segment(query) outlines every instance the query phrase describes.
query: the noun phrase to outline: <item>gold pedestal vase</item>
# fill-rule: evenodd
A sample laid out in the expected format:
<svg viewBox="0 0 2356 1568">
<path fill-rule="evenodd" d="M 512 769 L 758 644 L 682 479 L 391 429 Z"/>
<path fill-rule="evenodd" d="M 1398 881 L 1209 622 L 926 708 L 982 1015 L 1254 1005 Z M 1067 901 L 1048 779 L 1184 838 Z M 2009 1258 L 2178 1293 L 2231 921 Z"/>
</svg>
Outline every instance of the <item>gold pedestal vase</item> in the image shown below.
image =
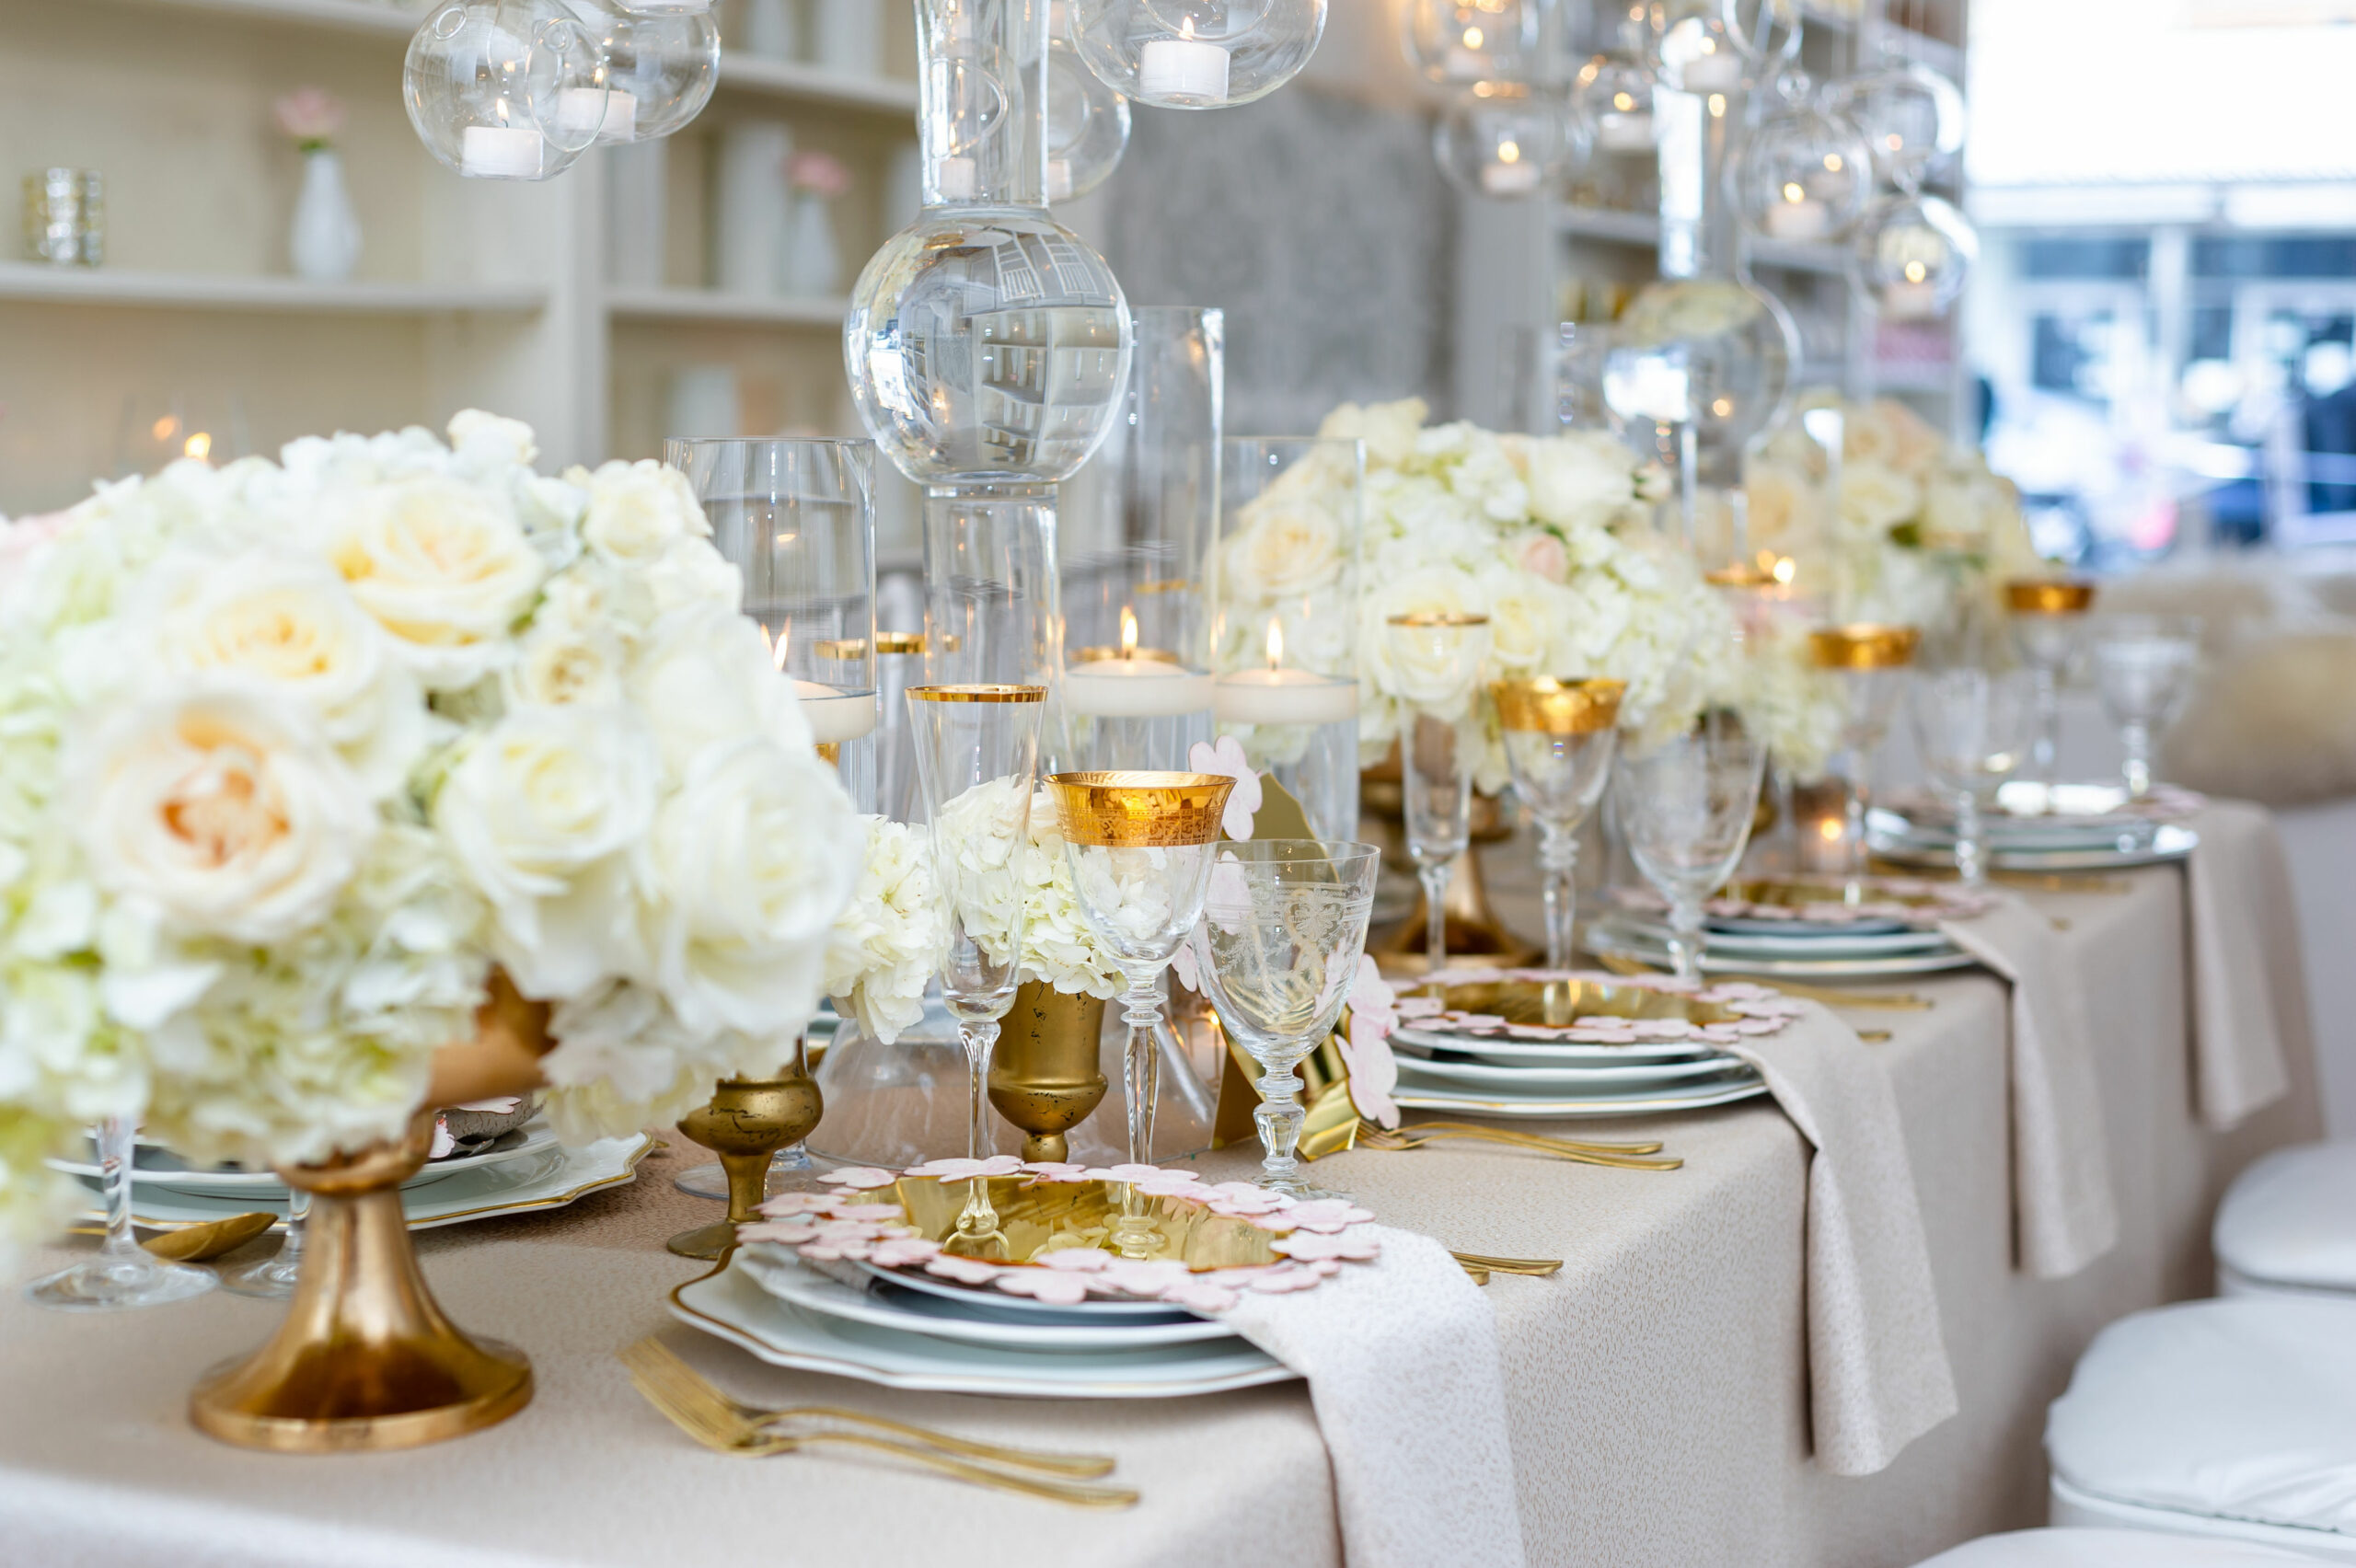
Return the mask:
<svg viewBox="0 0 2356 1568">
<path fill-rule="evenodd" d="M 804 1139 L 819 1124 L 823 1111 L 820 1090 L 805 1070 L 803 1052 L 799 1047 L 789 1070 L 768 1080 L 725 1080 L 717 1087 L 712 1101 L 676 1124 L 683 1136 L 717 1154 L 729 1183 L 728 1211 L 725 1219 L 676 1235 L 665 1245 L 676 1255 L 717 1262 L 734 1250 L 736 1227 L 758 1220 L 771 1157 L 776 1150 Z"/>
<path fill-rule="evenodd" d="M 1020 986 L 995 1048 L 987 1083 L 987 1097 L 999 1114 L 1027 1136 L 1022 1155 L 1026 1161 L 1062 1162 L 1068 1159 L 1068 1133 L 1086 1120 L 1106 1097 L 1110 1086 L 1100 1066 L 1100 1043 L 1106 1001 L 1092 997 L 1062 993 L 1045 982 L 1032 981 Z"/>
<path fill-rule="evenodd" d="M 197 1428 L 227 1443 L 287 1453 L 375 1452 L 434 1443 L 491 1426 L 521 1410 L 532 1397 L 529 1360 L 510 1346 L 469 1337 L 453 1325 L 435 1302 L 418 1265 L 401 1201 L 401 1184 L 423 1167 L 432 1143 L 431 1109 L 414 1117 L 405 1137 L 320 1164 L 279 1170 L 284 1181 L 313 1194 L 296 1289 L 280 1331 L 251 1357 L 214 1369 L 192 1390 L 189 1412 Z M 525 1002 L 502 974 L 493 974 L 491 997 L 477 1013 L 477 1038 L 437 1054 L 428 1107 L 529 1091 L 540 1082 L 538 1057 L 548 1049 L 547 1007 Z"/>
</svg>

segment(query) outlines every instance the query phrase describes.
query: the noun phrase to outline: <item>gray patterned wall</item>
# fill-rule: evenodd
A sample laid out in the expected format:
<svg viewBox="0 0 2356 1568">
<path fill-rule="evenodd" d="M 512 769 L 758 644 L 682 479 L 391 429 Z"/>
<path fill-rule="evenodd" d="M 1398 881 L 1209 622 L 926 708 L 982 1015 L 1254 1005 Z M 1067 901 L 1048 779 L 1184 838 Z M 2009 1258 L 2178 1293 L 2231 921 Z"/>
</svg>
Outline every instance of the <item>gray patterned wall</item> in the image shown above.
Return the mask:
<svg viewBox="0 0 2356 1568">
<path fill-rule="evenodd" d="M 1256 104 L 1211 114 L 1138 109 L 1126 161 L 1103 193 L 1095 231 L 1133 306 L 1218 305 L 1228 313 L 1227 428 L 1233 434 L 1307 433 L 1336 402 L 1425 396 L 1440 414 L 1449 409 L 1454 199 L 1430 157 L 1428 121 L 1408 110 L 1379 107 L 1299 82 Z"/>
</svg>

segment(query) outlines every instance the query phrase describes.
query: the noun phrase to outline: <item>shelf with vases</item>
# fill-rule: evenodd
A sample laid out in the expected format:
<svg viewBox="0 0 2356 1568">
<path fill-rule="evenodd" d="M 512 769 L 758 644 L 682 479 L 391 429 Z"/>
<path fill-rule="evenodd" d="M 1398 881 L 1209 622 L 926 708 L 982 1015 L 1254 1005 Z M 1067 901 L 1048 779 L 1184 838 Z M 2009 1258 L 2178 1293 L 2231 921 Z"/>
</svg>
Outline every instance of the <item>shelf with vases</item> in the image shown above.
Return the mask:
<svg viewBox="0 0 2356 1568">
<path fill-rule="evenodd" d="M 468 313 L 528 314 L 546 305 L 548 289 L 534 283 L 418 283 L 362 281 L 321 282 L 287 275 L 181 273 L 0 261 L 0 301 L 33 301 L 204 310 L 305 314 L 429 316 Z"/>
<path fill-rule="evenodd" d="M 1625 211 L 1599 207 L 1563 206 L 1556 211 L 1556 227 L 1564 235 L 1655 248 L 1658 243 L 1660 225 L 1657 213 Z"/>
<path fill-rule="evenodd" d="M 821 101 L 881 113 L 914 116 L 918 107 L 919 87 L 915 81 L 879 75 L 860 77 L 841 73 L 824 66 L 730 51 L 722 54 L 720 86 L 735 91 Z"/>
<path fill-rule="evenodd" d="M 651 322 L 713 322 L 838 329 L 850 306 L 848 298 L 753 295 L 688 288 L 618 288 L 606 291 L 607 311 L 616 320 Z"/>
</svg>

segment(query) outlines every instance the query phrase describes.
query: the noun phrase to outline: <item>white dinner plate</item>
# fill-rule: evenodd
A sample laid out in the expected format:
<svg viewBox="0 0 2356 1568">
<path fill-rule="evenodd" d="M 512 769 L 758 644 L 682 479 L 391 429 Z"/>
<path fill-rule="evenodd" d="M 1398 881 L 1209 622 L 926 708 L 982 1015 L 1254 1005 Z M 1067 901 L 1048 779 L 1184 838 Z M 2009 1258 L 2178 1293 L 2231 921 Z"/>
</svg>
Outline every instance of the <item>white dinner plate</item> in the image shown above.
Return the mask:
<svg viewBox="0 0 2356 1568">
<path fill-rule="evenodd" d="M 1774 919 L 1752 916 L 1708 915 L 1703 924 L 1713 936 L 1773 938 L 1782 940 L 1834 938 L 1839 939 L 1920 934 L 1920 928 L 1899 920 L 1877 917 L 1863 917 L 1835 922 L 1829 920 Z"/>
<path fill-rule="evenodd" d="M 1881 956 L 1788 958 L 1727 951 L 1712 941 L 1705 944 L 1699 964 L 1704 974 L 1734 974 L 1771 981 L 1779 976 L 1792 979 L 1893 976 L 1937 973 L 1972 967 L 1978 961 L 1951 944 L 1934 951 Z M 1610 920 L 1601 920 L 1588 930 L 1584 944 L 1600 957 L 1630 958 L 1666 971 L 1671 963 L 1665 944 Z"/>
<path fill-rule="evenodd" d="M 411 1229 L 429 1228 L 497 1216 L 565 1206 L 591 1192 L 634 1181 L 636 1166 L 653 1146 L 653 1138 L 643 1135 L 602 1140 L 573 1150 L 553 1144 L 532 1157 L 460 1172 L 445 1181 L 402 1190 L 403 1205 Z M 133 1189 L 133 1218 L 142 1227 L 168 1230 L 247 1213 L 270 1212 L 284 1220 L 286 1192 L 255 1192 L 234 1197 L 194 1194 L 150 1185 Z M 103 1222 L 103 1210 L 95 1178 L 82 1178 L 92 1217 Z"/>
<path fill-rule="evenodd" d="M 1053 1305 L 999 1291 L 963 1285 L 913 1269 L 884 1269 L 863 1262 L 856 1266 L 880 1281 L 955 1305 L 961 1309 L 977 1306 L 1026 1318 L 1089 1319 L 1107 1322 L 1168 1322 L 1194 1315 L 1159 1301 L 1096 1297 L 1072 1306 Z"/>
<path fill-rule="evenodd" d="M 1493 1093 L 1401 1085 L 1392 1094 L 1393 1101 L 1403 1108 L 1509 1117 L 1545 1118 L 1589 1118 L 1681 1113 L 1739 1101 L 1767 1093 L 1765 1082 L 1754 1075 L 1731 1081 L 1714 1081 L 1691 1090 L 1634 1094 L 1540 1097 L 1527 1096 L 1501 1097 Z"/>
<path fill-rule="evenodd" d="M 1622 1044 L 1517 1040 L 1506 1035 L 1483 1034 L 1403 1022 L 1390 1036 L 1394 1044 L 1415 1050 L 1446 1050 L 1478 1055 L 1509 1046 L 1517 1055 L 1525 1051 L 1544 1053 L 1544 1059 L 1560 1065 L 1590 1064 L 1601 1066 L 1684 1062 L 1713 1057 L 1720 1054 L 1717 1046 L 1697 1040 L 1640 1042 Z"/>
<path fill-rule="evenodd" d="M 748 1276 L 780 1300 L 824 1316 L 938 1338 L 1018 1349 L 1092 1351 L 1143 1349 L 1232 1338 L 1233 1331 L 1221 1322 L 1182 1312 L 1167 1313 L 1167 1320 L 1107 1320 L 1062 1310 L 1043 1313 L 1002 1312 L 991 1302 L 953 1300 L 937 1295 L 901 1289 L 902 1276 L 895 1274 L 855 1286 L 803 1262 L 789 1249 L 771 1242 L 743 1247 L 737 1255 Z M 1009 1303 L 1038 1304 L 996 1292 Z"/>
<path fill-rule="evenodd" d="M 273 1196 L 283 1204 L 287 1191 L 275 1171 L 189 1168 L 165 1150 L 143 1143 L 135 1152 L 133 1169 L 133 1189 L 160 1188 L 185 1194 L 240 1199 Z M 402 1186 L 406 1193 L 467 1171 L 541 1155 L 557 1145 L 557 1136 L 543 1119 L 537 1117 L 520 1129 L 525 1136 L 506 1147 L 430 1162 Z M 52 1160 L 52 1168 L 95 1182 L 101 1173 L 94 1161 Z M 142 1164 L 142 1157 L 156 1163 Z"/>
<path fill-rule="evenodd" d="M 1200 1343 L 1115 1351 L 1032 1351 L 960 1342 L 825 1316 L 772 1297 L 745 1271 L 740 1253 L 726 1268 L 676 1288 L 670 1297 L 673 1315 L 771 1364 L 903 1389 L 1016 1397 L 1117 1399 L 1171 1398 L 1218 1392 L 1294 1379 L 1298 1374 L 1237 1335 Z"/>
<path fill-rule="evenodd" d="M 1435 1060 L 1404 1053 L 1396 1058 L 1402 1081 L 1427 1080 L 1439 1084 L 1458 1083 L 1481 1087 L 1512 1087 L 1531 1090 L 1557 1090 L 1577 1093 L 1629 1090 L 1650 1085 L 1684 1085 L 1746 1067 L 1738 1059 L 1721 1055 L 1694 1062 L 1603 1067 L 1549 1066 L 1533 1063 L 1502 1065 Z"/>
<path fill-rule="evenodd" d="M 2176 862 L 2188 858 L 2200 842 L 2196 831 L 2179 824 L 2164 823 L 2143 842 L 2125 841 L 2090 847 L 2053 848 L 2014 848 L 1992 845 L 1988 861 L 1994 869 L 2038 871 L 2108 871 Z M 1874 853 L 1899 864 L 1925 867 L 1952 867 L 1954 860 L 1952 838 L 1917 835 L 1900 817 L 1877 811 L 1869 820 L 1869 841 Z"/>
<path fill-rule="evenodd" d="M 1804 928 L 1786 922 L 1780 930 L 1770 934 L 1723 930 L 1712 924 L 1704 928 L 1708 947 L 1730 954 L 1812 959 L 1888 956 L 1952 949 L 1953 944 L 1942 931 L 1900 928 L 1895 931 L 1862 932 L 1831 926 Z M 1638 935 L 1666 946 L 1669 928 L 1646 917 L 1609 917 L 1614 928 Z"/>
</svg>

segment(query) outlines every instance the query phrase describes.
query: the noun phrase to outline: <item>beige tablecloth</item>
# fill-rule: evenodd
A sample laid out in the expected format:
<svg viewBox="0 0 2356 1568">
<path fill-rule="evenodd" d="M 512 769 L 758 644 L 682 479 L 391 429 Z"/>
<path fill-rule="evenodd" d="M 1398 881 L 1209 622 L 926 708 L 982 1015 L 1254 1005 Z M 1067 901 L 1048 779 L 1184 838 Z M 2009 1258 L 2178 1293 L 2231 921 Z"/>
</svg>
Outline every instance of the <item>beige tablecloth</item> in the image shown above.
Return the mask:
<svg viewBox="0 0 2356 1568">
<path fill-rule="evenodd" d="M 534 1405 L 492 1433 L 410 1454 L 331 1460 L 272 1458 L 214 1446 L 184 1424 L 184 1393 L 204 1366 L 260 1341 L 277 1309 L 225 1296 L 122 1317 L 78 1318 L 0 1301 L 0 1562 L 55 1568 L 316 1568 L 322 1564 L 655 1568 L 738 1560 L 1008 1568 L 1339 1562 L 1330 1470 L 1305 1390 L 1296 1384 L 1174 1403 L 1041 1402 L 908 1394 L 772 1369 L 666 1320 L 663 1294 L 697 1272 L 659 1242 L 712 1210 L 668 1189 L 677 1159 L 650 1160 L 639 1183 L 552 1215 L 435 1232 L 422 1239 L 429 1274 L 457 1320 L 529 1349 L 540 1379 Z M 2259 1150 L 2316 1133 L 2311 1058 L 2273 940 L 2261 945 L 2284 1034 L 2292 1093 L 2221 1135 L 2194 1113 L 2183 872 L 2162 867 L 2131 874 L 2125 894 L 2029 894 L 2067 923 L 2055 950 L 2087 996 L 2120 1220 L 2120 1244 L 2069 1279 L 2034 1280 L 2015 1268 L 2004 986 L 1980 973 L 1923 982 L 1933 1011 L 1848 1015 L 1894 1037 L 1877 1046 L 1899 1101 L 1962 1409 L 1870 1478 L 1832 1477 L 1808 1458 L 1803 1263 L 1807 1146 L 1769 1101 L 1580 1132 L 1660 1135 L 1689 1164 L 1669 1174 L 1592 1169 L 1470 1147 L 1341 1155 L 1315 1169 L 1393 1223 L 1474 1251 L 1565 1258 L 1561 1276 L 1492 1282 L 1527 1555 L 1537 1564 L 1905 1565 L 1974 1534 L 2042 1521 L 2041 1414 L 2093 1332 L 2127 1310 L 2209 1290 L 2206 1222 L 2222 1185 Z M 690 1447 L 635 1396 L 611 1352 L 654 1331 L 747 1398 L 839 1401 L 999 1439 L 1111 1450 L 1146 1501 L 1124 1515 L 1080 1515 L 831 1456 L 736 1461 Z M 1247 1170 L 1251 1155 L 1230 1149 L 1202 1161 L 1222 1176 Z M 1527 860 L 1512 851 L 1489 857 L 1501 883 Z"/>
</svg>

